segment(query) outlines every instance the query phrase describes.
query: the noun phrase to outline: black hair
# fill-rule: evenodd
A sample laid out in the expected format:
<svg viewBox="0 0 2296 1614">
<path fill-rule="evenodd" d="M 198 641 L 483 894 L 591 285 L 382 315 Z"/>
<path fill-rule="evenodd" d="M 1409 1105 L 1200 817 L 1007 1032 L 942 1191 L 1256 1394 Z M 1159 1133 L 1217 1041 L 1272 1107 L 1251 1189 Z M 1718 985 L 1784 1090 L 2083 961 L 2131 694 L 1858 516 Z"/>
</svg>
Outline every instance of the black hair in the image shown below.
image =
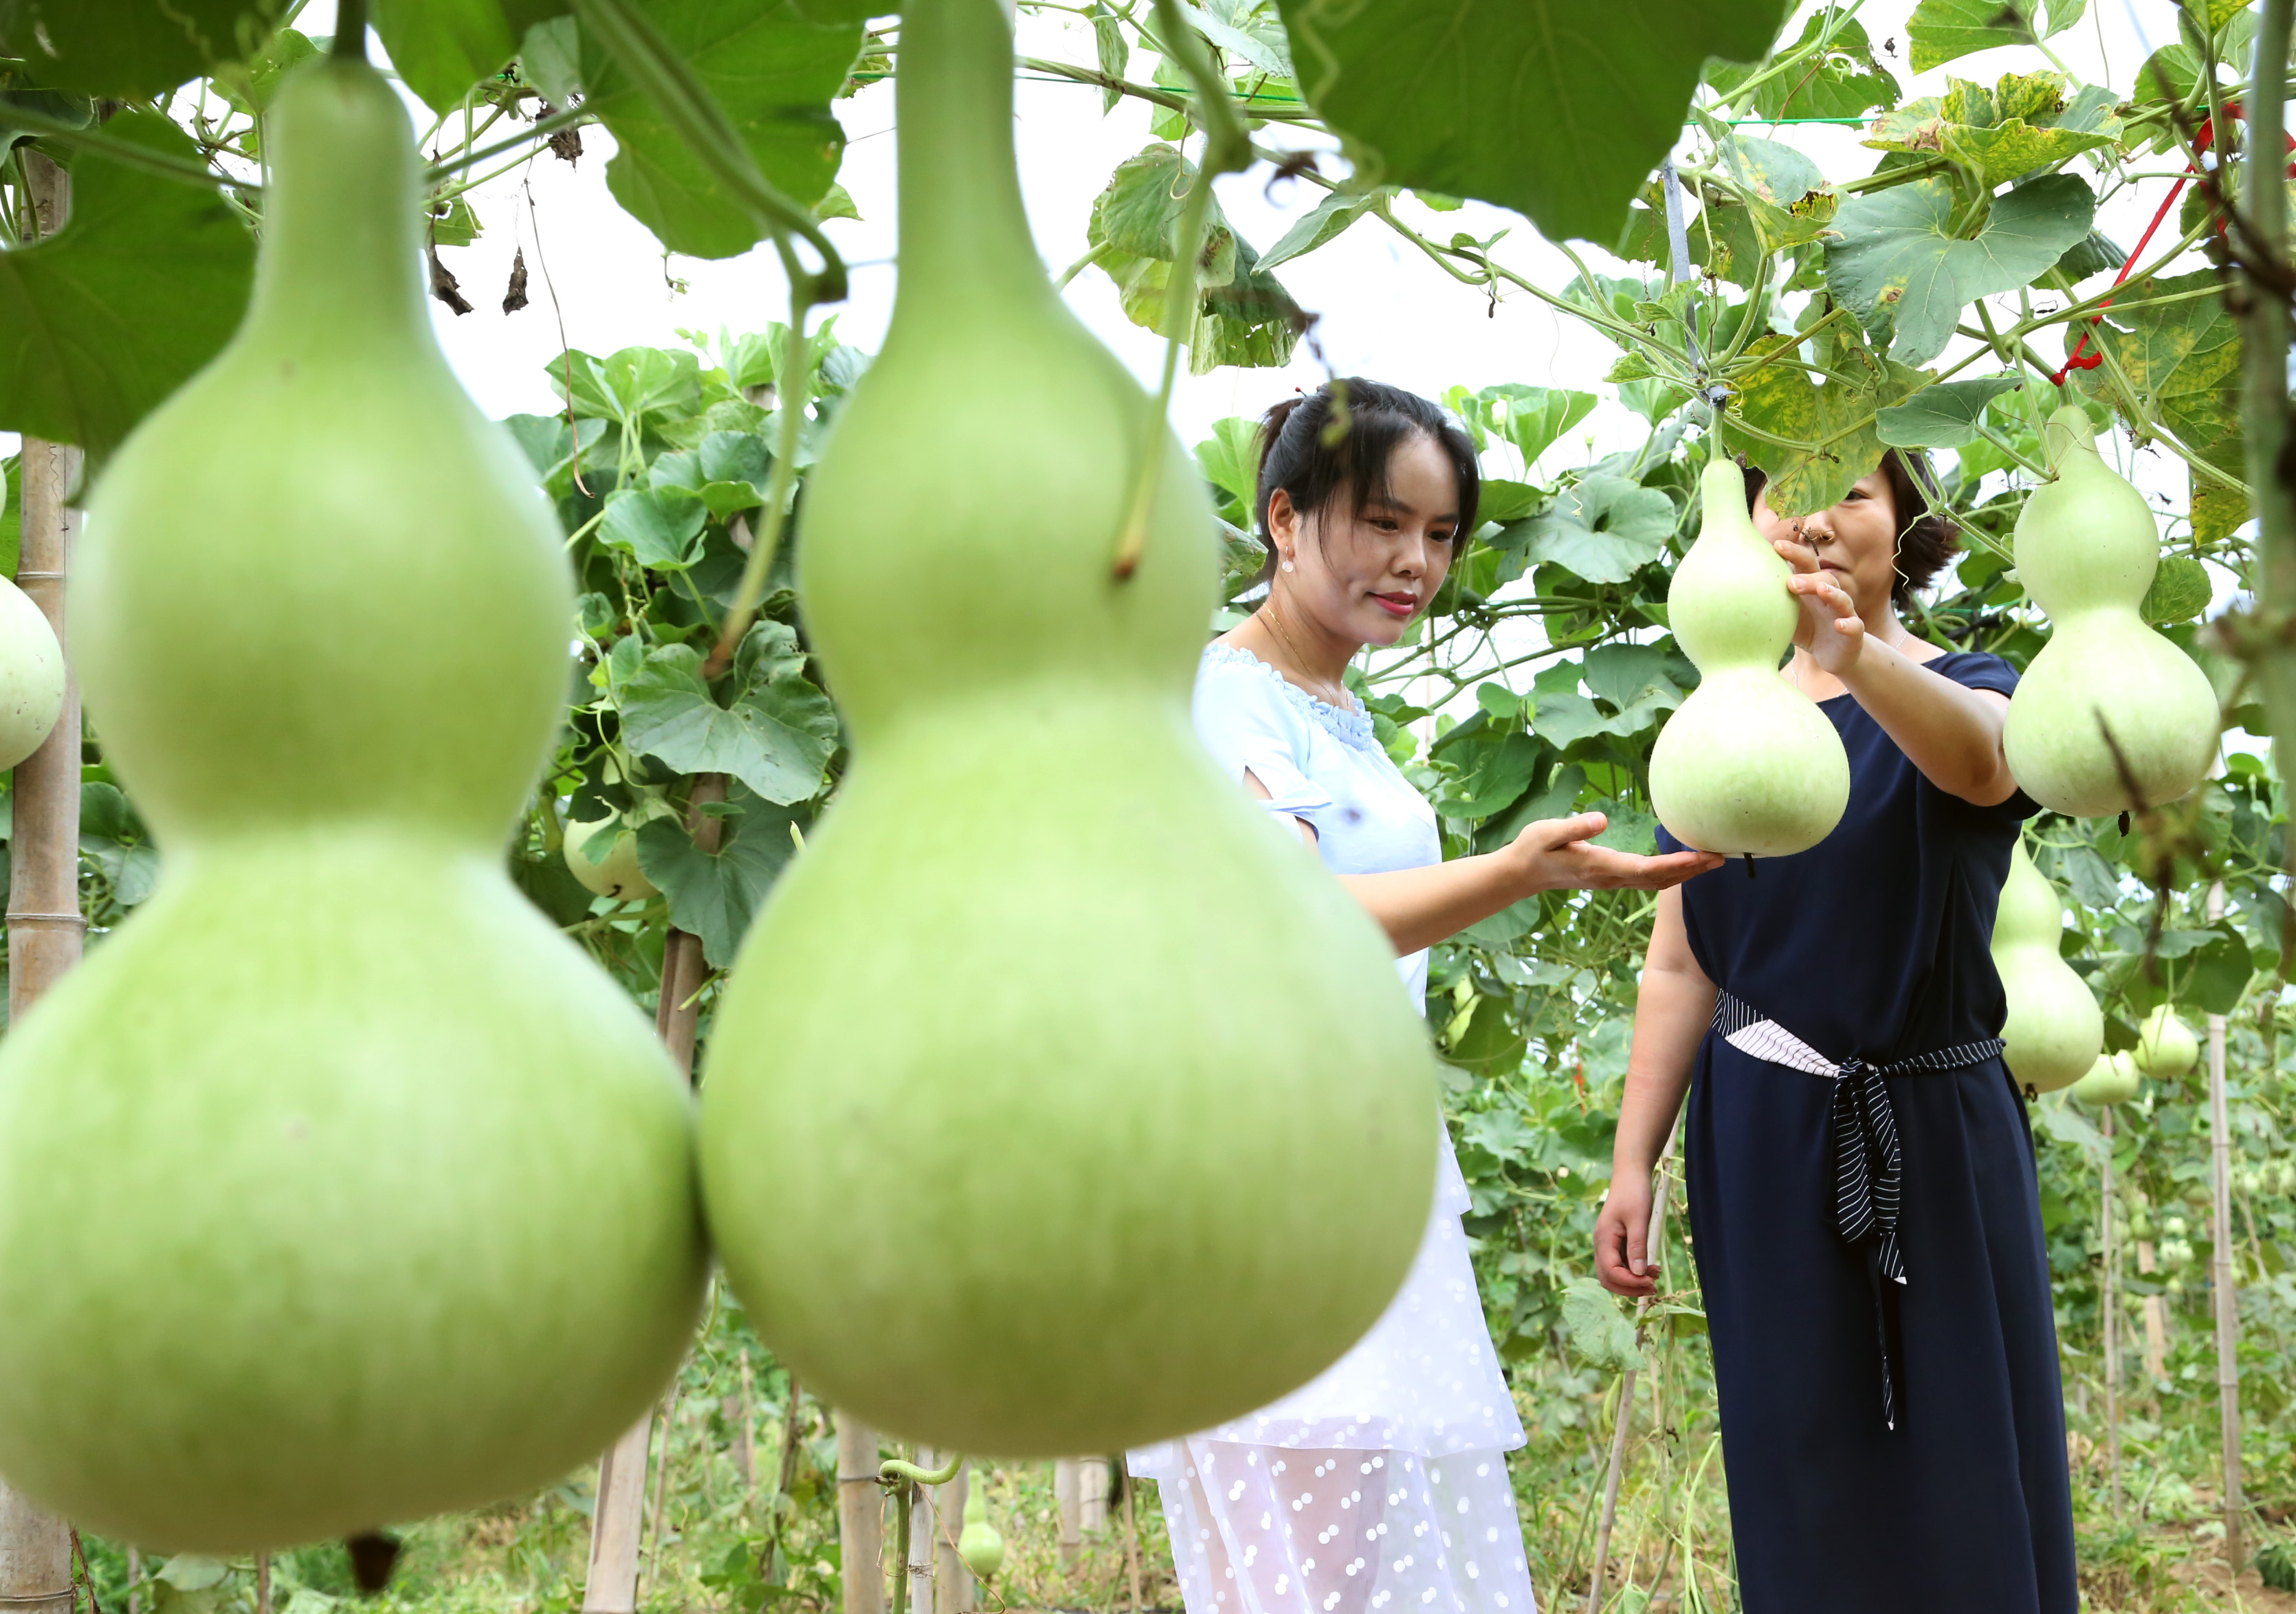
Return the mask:
<svg viewBox="0 0 2296 1614">
<path fill-rule="evenodd" d="M 1890 597 L 1900 612 L 1914 609 L 1914 592 L 1924 586 L 1961 551 L 1958 537 L 1950 521 L 1932 512 L 1922 484 L 1934 481 L 1934 474 L 1924 455 L 1910 451 L 1920 470 L 1908 463 L 1906 450 L 1886 449 L 1878 465 L 1890 488 L 1898 528 L 1895 581 Z M 1767 479 L 1760 469 L 1749 465 L 1742 468 L 1750 514 Z"/>
<path fill-rule="evenodd" d="M 1273 493 L 1280 487 L 1302 516 L 1315 512 L 1343 485 L 1354 510 L 1387 497 L 1389 465 L 1397 447 L 1415 434 L 1432 440 L 1451 462 L 1457 487 L 1459 527 L 1456 535 L 1462 545 L 1475 529 L 1480 477 L 1474 446 L 1457 422 L 1432 401 L 1397 387 L 1357 377 L 1332 381 L 1314 391 L 1281 401 L 1264 414 L 1258 437 L 1259 468 L 1253 514 L 1256 534 L 1269 552 L 1259 580 L 1271 578 L 1277 556 L 1267 518 Z"/>
</svg>

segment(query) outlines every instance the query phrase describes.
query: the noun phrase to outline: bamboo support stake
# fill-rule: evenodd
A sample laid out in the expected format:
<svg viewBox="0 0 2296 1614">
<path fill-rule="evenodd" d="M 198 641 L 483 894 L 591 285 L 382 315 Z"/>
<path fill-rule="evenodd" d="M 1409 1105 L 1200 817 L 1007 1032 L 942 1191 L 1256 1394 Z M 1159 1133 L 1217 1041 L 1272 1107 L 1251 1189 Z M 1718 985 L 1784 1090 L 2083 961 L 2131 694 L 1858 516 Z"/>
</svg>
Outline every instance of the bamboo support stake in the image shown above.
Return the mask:
<svg viewBox="0 0 2296 1614">
<path fill-rule="evenodd" d="M 2241 1427 L 2238 1376 L 2239 1299 L 2233 1259 L 2235 1234 L 2231 1222 L 2230 1134 L 2226 1086 L 2226 1018 L 2211 1013 L 2207 1020 L 2212 1176 L 2211 1283 L 2215 1310 L 2218 1387 L 2219 1395 L 2223 1503 L 2226 1558 L 2232 1574 L 2237 1577 L 2243 1563 Z M 2210 887 L 2206 912 L 2211 923 L 2222 919 L 2225 892 L 2220 881 Z"/>
<path fill-rule="evenodd" d="M 2144 1297 L 2143 1310 L 2144 1333 L 2144 1363 L 2148 1390 L 2154 1390 L 2152 1399 L 2157 1402 L 2157 1382 L 2166 1378 L 2167 1312 L 2163 1296 L 2157 1293 Z M 2135 1245 L 2139 1274 L 2151 1278 L 2159 1273 L 2154 1244 L 2151 1241 L 2139 1239 Z"/>
<path fill-rule="evenodd" d="M 10 1023 L 19 1020 L 81 955 L 85 930 L 78 897 L 81 730 L 79 692 L 69 671 L 62 710 L 49 738 L 14 770 L 7 930 Z M 65 643 L 65 578 L 79 518 L 64 505 L 80 464 L 78 449 L 26 437 L 20 450 L 21 525 L 17 584 L 46 616 L 61 643 Z M 12 1614 L 70 1614 L 74 1598 L 70 1528 L 0 1482 L 0 1606 Z M 26 147 L 20 158 L 37 235 L 50 235 L 61 228 L 70 209 L 70 176 L 45 156 Z"/>
<path fill-rule="evenodd" d="M 1079 1532 L 1084 1535 L 1103 1534 L 1107 1527 L 1108 1495 L 1111 1476 L 1110 1461 L 1106 1456 L 1078 1459 L 1078 1522 Z"/>
<path fill-rule="evenodd" d="M 654 1477 L 654 1491 L 649 1535 L 650 1556 L 647 1561 L 659 1575 L 661 1550 L 661 1539 L 669 1471 L 672 1465 L 672 1447 L 681 1386 L 674 1381 L 661 1417 L 661 1432 Z"/>
<path fill-rule="evenodd" d="M 258 1553 L 255 1561 L 255 1614 L 272 1614 L 272 1585 L 270 1555 L 266 1553 Z"/>
<path fill-rule="evenodd" d="M 975 1607 L 977 1584 L 957 1550 L 957 1536 L 970 1489 L 976 1478 L 972 1462 L 965 1462 L 950 1481 L 934 1488 L 932 1505 L 935 1528 L 933 1541 L 934 1580 L 933 1614 L 966 1614 Z M 915 1614 L 925 1614 L 922 1605 Z"/>
<path fill-rule="evenodd" d="M 2118 1520 L 2122 1506 L 2120 1443 L 2119 1395 L 2120 1381 L 2117 1222 L 2114 1206 L 2114 1168 L 2113 1164 L 2114 1107 L 2104 1107 L 2101 1129 L 2106 1145 L 2103 1171 L 2103 1319 L 2108 1461 L 2112 1511 Z"/>
<path fill-rule="evenodd" d="M 1081 1498 L 1083 1460 L 1072 1457 L 1055 1459 L 1054 1488 L 1058 1522 L 1058 1555 L 1063 1566 L 1073 1564 L 1081 1550 Z"/>
<path fill-rule="evenodd" d="M 754 1428 L 754 1388 L 750 1359 L 745 1348 L 740 1358 L 740 1389 L 734 1413 L 740 1435 L 733 1451 L 738 1476 L 742 1487 L 745 1504 L 754 1497 L 756 1487 Z"/>
<path fill-rule="evenodd" d="M 646 1466 L 654 1413 L 651 1405 L 602 1459 L 594 1511 L 592 1540 L 584 1594 L 583 1614 L 635 1614 L 645 1509 Z M 657 1010 L 657 1031 L 681 1074 L 692 1078 L 699 1011 L 695 999 L 705 971 L 699 938 L 672 928 L 666 939 Z M 725 799 L 725 775 L 701 774 L 693 792 L 687 827 L 697 847 L 707 853 L 718 850 L 722 821 L 700 810 L 703 804 Z M 662 1463 L 668 1462 L 669 1431 L 665 1423 Z M 659 1498 L 654 1511 L 657 1542 L 661 1508 Z"/>
<path fill-rule="evenodd" d="M 131 1545 L 127 1553 L 127 1614 L 141 1614 L 142 1554 L 139 1549 Z"/>
<path fill-rule="evenodd" d="M 853 1415 L 840 1412 L 835 1416 L 838 1437 L 838 1499 L 842 1577 L 841 1614 L 885 1614 L 884 1548 L 884 1495 L 878 1484 L 881 1460 L 879 1435 Z"/>
<path fill-rule="evenodd" d="M 1637 1370 L 1630 1366 L 1621 1375 L 1620 1401 L 1604 1485 L 1603 1506 L 1596 1533 L 1587 1614 L 1600 1614 L 1609 1547 L 1616 1517 L 1617 1503 L 1636 1389 Z M 1646 1247 L 1647 1260 L 1654 1266 L 1659 1260 L 1670 1182 L 1665 1169 L 1675 1152 L 1680 1127 L 1679 1114 L 1659 1159 Z M 1650 1303 L 1647 1299 L 1637 1307 L 1637 1331 Z"/>
<path fill-rule="evenodd" d="M 1126 1533 L 1126 1551 L 1129 1585 L 1129 1614 L 1141 1614 L 1142 1605 L 1138 1535 L 1135 1501 L 1136 1484 L 1128 1467 L 1124 1476 L 1123 1500 Z"/>
<path fill-rule="evenodd" d="M 909 1506 L 908 1550 L 902 1570 L 908 1577 L 907 1608 L 910 1614 L 935 1614 L 934 1581 L 936 1533 L 935 1528 L 934 1487 L 921 1484 L 913 1487 Z M 945 1455 L 931 1447 L 918 1446 L 913 1461 L 919 1469 L 938 1470 Z"/>
</svg>

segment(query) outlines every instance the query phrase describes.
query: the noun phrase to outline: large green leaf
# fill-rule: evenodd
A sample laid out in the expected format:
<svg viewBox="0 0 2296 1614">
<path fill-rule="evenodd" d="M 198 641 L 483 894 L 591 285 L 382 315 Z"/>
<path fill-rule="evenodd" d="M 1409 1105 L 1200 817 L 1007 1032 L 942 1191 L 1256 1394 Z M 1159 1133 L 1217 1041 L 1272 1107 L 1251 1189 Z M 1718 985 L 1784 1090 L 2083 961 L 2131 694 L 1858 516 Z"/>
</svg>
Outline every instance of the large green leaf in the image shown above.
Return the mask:
<svg viewBox="0 0 2296 1614">
<path fill-rule="evenodd" d="M 1816 57 L 1755 87 L 1751 110 L 1764 118 L 1855 118 L 1872 109 L 1894 105 L 1900 92 L 1897 82 L 1874 56 L 1868 36 L 1855 18 L 1838 20 L 1828 47 Z M 1717 63 L 1708 69 L 1707 80 L 1723 97 L 1729 98 L 1759 70 L 1755 66 Z M 1793 48 L 1813 45 L 1823 34 L 1827 12 L 1823 8 L 1812 13 Z"/>
<path fill-rule="evenodd" d="M 1631 196 L 1680 137 L 1683 117 L 1707 58 L 1751 62 L 1767 53 L 1788 12 L 1779 0 L 1644 0 L 1629 4 L 1582 4 L 1576 0 L 1279 0 L 1306 98 L 1347 143 L 1363 179 L 1477 198 L 1526 213 L 1545 234 L 1609 242 L 1616 238 Z"/>
<path fill-rule="evenodd" d="M 2245 452 L 2240 421 L 2242 346 L 2238 326 L 2218 291 L 2221 283 L 2214 270 L 2202 269 L 2187 274 L 2155 280 L 2116 299 L 2100 324 L 2069 327 L 2068 349 L 2087 332 L 2092 353 L 2101 341 L 2146 407 L 2206 462 L 2244 481 Z M 2247 498 L 2225 481 L 2194 471 L 2190 475 L 2191 517 L 2195 537 L 2203 542 L 2227 536 L 2250 517 Z M 2107 370 L 2075 372 L 2084 389 L 2106 400 L 2116 400 L 2119 393 Z"/>
<path fill-rule="evenodd" d="M 702 851 L 676 821 L 660 818 L 641 827 L 636 839 L 640 869 L 667 898 L 670 924 L 701 938 L 704 959 L 714 969 L 730 968 L 752 917 L 796 848 L 790 829 L 799 817 L 787 807 L 764 802 L 746 791 L 735 791 L 733 804 L 742 810 L 722 819 L 718 851 Z"/>
<path fill-rule="evenodd" d="M 455 108 L 476 82 L 498 71 L 519 50 L 519 37 L 497 0 L 371 0 L 371 21 L 401 79 L 436 113 Z"/>
<path fill-rule="evenodd" d="M 685 56 L 744 140 L 765 177 L 808 207 L 826 195 L 836 174 L 846 137 L 829 107 L 860 51 L 865 29 L 859 20 L 825 19 L 820 0 L 648 0 L 644 9 L 675 49 Z M 713 259 L 737 256 L 756 243 L 763 232 L 753 216 L 725 193 L 658 111 L 585 34 L 581 59 L 589 109 L 604 121 L 620 148 L 607 168 L 608 186 L 619 202 L 672 251 Z"/>
<path fill-rule="evenodd" d="M 2065 80 L 2055 73 L 2003 76 L 1992 88 L 1953 78 L 1945 95 L 1925 97 L 1878 117 L 1863 144 L 1877 149 L 1914 153 L 1939 152 L 1971 171 L 1987 189 L 2039 168 L 2056 166 L 2082 152 L 2115 146 L 2121 128 L 2110 94 L 2093 87 L 2069 97 Z"/>
<path fill-rule="evenodd" d="M 225 64 L 248 61 L 260 50 L 285 7 L 284 0 L 0 0 L 0 53 L 22 60 L 26 74 L 45 86 L 100 95 L 139 98 L 154 96 Z"/>
<path fill-rule="evenodd" d="M 1907 23 L 1913 70 L 1918 73 L 1978 51 L 2018 45 L 2031 45 L 2038 38 L 2055 36 L 2077 22 L 2086 11 L 2087 0 L 2051 0 L 2045 13 L 2038 0 L 1920 0 Z"/>
<path fill-rule="evenodd" d="M 1955 187 L 1944 177 L 1931 176 L 1851 200 L 1841 207 L 1835 222 L 1838 237 L 1827 249 L 1827 289 L 1874 333 L 1893 327 L 1889 356 L 1894 362 L 1920 366 L 1939 356 L 1950 340 L 1962 308 L 1973 299 L 2021 288 L 2048 269 L 2089 231 L 2095 199 L 2087 184 L 2074 175 L 2049 175 L 1994 198 L 1986 224 L 1972 241 L 1953 234 L 1957 203 Z"/>
<path fill-rule="evenodd" d="M 1558 498 L 1547 512 L 1505 528 L 1495 545 L 1509 556 L 1499 570 L 1501 582 L 1520 575 L 1531 564 L 1555 563 L 1592 583 L 1622 583 L 1662 554 L 1677 517 L 1674 504 L 1666 494 L 1611 475 L 1588 476 Z"/>
<path fill-rule="evenodd" d="M 1749 349 L 1752 357 L 1767 361 L 1743 376 L 1722 422 L 1726 447 L 1743 454 L 1769 478 L 1765 497 L 1775 511 L 1790 517 L 1831 507 L 1879 463 L 1883 448 L 1874 415 L 1921 387 L 1928 378 L 1906 366 L 1880 359 L 1853 335 L 1838 340 L 1817 339 L 1818 363 L 1841 379 L 1821 386 L 1793 361 L 1800 339 L 1780 334 L 1758 340 Z M 1809 447 L 1791 448 L 1767 439 L 1778 437 Z M 1742 422 L 1767 434 L 1759 438 L 1739 428 Z"/>
<path fill-rule="evenodd" d="M 1881 408 L 1877 414 L 1877 435 L 1883 445 L 1913 448 L 1957 448 L 1976 438 L 1988 405 L 1997 396 L 2017 389 L 2023 383 L 2016 374 L 2005 374 L 1935 384 L 1920 389 L 1904 403 Z"/>
<path fill-rule="evenodd" d="M 803 802 L 817 793 L 840 732 L 836 712 L 826 696 L 795 669 L 801 659 L 783 657 L 746 673 L 737 666 L 734 698 L 723 705 L 700 676 L 701 653 L 688 645 L 669 645 L 654 649 L 638 672 L 618 690 L 625 742 L 681 773 L 726 772 L 770 803 Z M 774 632 L 794 638 L 787 627 L 767 622 L 752 634 Z M 757 660 L 745 643 L 742 664 Z"/>
<path fill-rule="evenodd" d="M 83 153 L 71 160 L 75 195 L 66 227 L 54 236 L 0 258 L 0 428 L 79 445 L 98 463 L 144 415 L 218 352 L 239 322 L 251 285 L 254 244 L 235 214 L 215 193 Z M 189 138 L 159 114 L 128 111 L 113 117 L 107 134 L 185 159 L 195 155 Z"/>
</svg>

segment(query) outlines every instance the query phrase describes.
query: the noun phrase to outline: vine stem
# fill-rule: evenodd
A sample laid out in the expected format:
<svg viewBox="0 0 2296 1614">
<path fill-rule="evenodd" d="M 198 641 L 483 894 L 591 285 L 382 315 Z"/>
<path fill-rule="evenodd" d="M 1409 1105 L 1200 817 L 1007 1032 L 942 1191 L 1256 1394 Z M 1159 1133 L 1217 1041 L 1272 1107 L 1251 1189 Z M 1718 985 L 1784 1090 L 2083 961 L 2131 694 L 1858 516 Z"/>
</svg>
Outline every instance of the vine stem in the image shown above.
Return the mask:
<svg viewBox="0 0 2296 1614">
<path fill-rule="evenodd" d="M 331 53 L 339 59 L 365 61 L 369 0 L 338 0 L 336 22 Z"/>
<path fill-rule="evenodd" d="M 733 602 L 701 674 L 705 683 L 722 676 L 754 620 L 787 520 L 804 414 L 809 401 L 810 366 L 806 324 L 813 302 L 804 278 L 791 274 L 791 307 L 784 354 L 776 375 L 780 414 L 775 458 L 764 508 Z"/>
<path fill-rule="evenodd" d="M 1163 315 L 1167 341 L 1157 404 L 1149 417 L 1111 567 L 1112 578 L 1120 584 L 1133 578 L 1144 552 L 1160 471 L 1179 354 L 1193 329 L 1201 257 L 1216 176 L 1248 168 L 1254 155 L 1249 130 L 1197 34 L 1179 10 L 1178 0 L 1154 0 L 1159 43 L 1182 69 L 1196 93 L 1193 111 L 1206 134 L 1193 185 L 1184 206 Z"/>
</svg>

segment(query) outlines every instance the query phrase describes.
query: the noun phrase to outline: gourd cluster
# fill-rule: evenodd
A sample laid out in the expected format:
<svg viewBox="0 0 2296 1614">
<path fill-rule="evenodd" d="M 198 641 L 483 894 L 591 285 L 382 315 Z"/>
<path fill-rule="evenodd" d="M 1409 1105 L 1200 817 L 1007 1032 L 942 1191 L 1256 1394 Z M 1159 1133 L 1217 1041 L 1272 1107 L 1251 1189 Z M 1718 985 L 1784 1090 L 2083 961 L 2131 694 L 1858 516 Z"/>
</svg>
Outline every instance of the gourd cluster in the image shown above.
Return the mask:
<svg viewBox="0 0 2296 1614">
<path fill-rule="evenodd" d="M 799 540 L 806 625 L 851 723 L 853 761 L 838 799 L 761 915 L 721 1005 L 699 1110 L 633 1004 L 509 883 L 503 850 L 562 722 L 574 589 L 558 528 L 521 455 L 460 390 L 433 339 L 419 273 L 416 150 L 392 86 L 355 54 L 296 67 L 272 102 L 263 241 L 253 303 L 229 348 L 135 432 L 96 487 L 72 602 L 72 642 L 93 721 L 166 853 L 159 891 L 0 1045 L 0 1471 L 40 1503 L 105 1534 L 160 1550 L 232 1553 L 348 1533 L 533 1488 L 597 1453 L 660 1392 L 691 1338 L 713 1245 L 761 1335 L 807 1384 L 875 1426 L 937 1446 L 1024 1455 L 1111 1449 L 1218 1423 L 1311 1379 L 1370 1326 L 1404 1278 L 1430 1207 L 1439 1125 L 1427 1041 L 1375 927 L 1195 744 L 1187 699 L 1216 582 L 1216 527 L 1200 483 L 1138 385 L 1065 309 L 1035 256 L 1013 167 L 1011 27 L 998 0 L 911 0 L 898 65 L 902 279 L 891 331 L 814 473 Z M 1155 466 L 1147 541 L 1128 581 L 1111 566 L 1144 453 Z M 593 857 L 570 835 L 592 889 L 626 895 L 643 879 L 619 841 Z M 985 1574 L 998 1546 L 975 1517 L 964 1549 Z"/>
</svg>

